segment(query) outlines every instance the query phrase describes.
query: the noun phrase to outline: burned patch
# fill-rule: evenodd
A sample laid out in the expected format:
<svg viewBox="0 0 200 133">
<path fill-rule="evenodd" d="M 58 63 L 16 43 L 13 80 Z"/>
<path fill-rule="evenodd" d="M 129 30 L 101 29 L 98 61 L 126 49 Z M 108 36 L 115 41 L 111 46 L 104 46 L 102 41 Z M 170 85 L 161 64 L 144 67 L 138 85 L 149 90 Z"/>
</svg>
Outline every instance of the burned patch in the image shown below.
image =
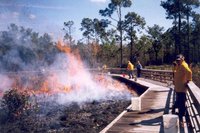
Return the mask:
<svg viewBox="0 0 200 133">
<path fill-rule="evenodd" d="M 25 114 L 11 121 L 5 118 L 6 116 L 5 110 L 0 111 L 4 117 L 0 117 L 1 122 L 0 126 L 1 132 L 5 133 L 10 132 L 16 133 L 17 132 L 65 132 L 69 133 L 76 132 L 82 132 L 87 133 L 85 132 L 95 133 L 100 131 L 104 128 L 115 118 L 125 109 L 130 105 L 130 101 L 121 99 L 120 100 L 114 99 L 116 100 L 108 100 L 96 101 L 88 102 L 80 104 L 75 102 L 68 105 L 62 105 L 55 103 L 50 102 L 40 103 L 38 110 L 34 112 L 30 112 L 29 114 Z"/>
</svg>

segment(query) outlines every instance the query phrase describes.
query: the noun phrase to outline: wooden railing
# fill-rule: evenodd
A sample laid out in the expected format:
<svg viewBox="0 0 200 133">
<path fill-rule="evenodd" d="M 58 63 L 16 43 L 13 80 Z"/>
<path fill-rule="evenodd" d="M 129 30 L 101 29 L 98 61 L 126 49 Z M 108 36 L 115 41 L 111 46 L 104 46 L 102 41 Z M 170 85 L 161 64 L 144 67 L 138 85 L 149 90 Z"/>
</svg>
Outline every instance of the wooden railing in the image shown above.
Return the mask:
<svg viewBox="0 0 200 133">
<path fill-rule="evenodd" d="M 171 82 L 169 81 L 173 81 L 173 72 L 169 70 L 161 70 L 147 69 L 143 69 L 141 72 L 141 76 L 144 78 L 150 79 L 161 82 L 166 83 Z"/>
<path fill-rule="evenodd" d="M 189 120 L 190 118 L 192 128 L 194 133 L 200 132 L 200 88 L 198 88 L 192 81 L 188 83 L 187 101 L 186 101 L 188 116 L 189 114 Z M 147 69 L 143 69 L 141 72 L 142 79 L 143 78 L 145 78 L 161 82 L 166 83 L 172 83 L 173 79 L 173 75 L 172 71 L 168 70 L 159 70 Z M 112 68 L 113 69 L 107 69 L 107 73 L 108 72 L 120 74 L 126 73 L 126 69 L 119 69 L 121 68 L 116 69 Z"/>
<path fill-rule="evenodd" d="M 200 88 L 198 88 L 192 81 L 188 83 L 187 101 L 186 102 L 187 110 L 188 114 L 191 124 L 192 128 L 194 133 L 200 132 Z M 173 75 L 172 71 L 162 70 L 157 70 L 143 69 L 142 72 L 142 77 L 154 80 L 161 82 L 168 83 L 172 81 L 173 81 Z"/>
<path fill-rule="evenodd" d="M 168 70 L 162 70 L 146 69 L 142 69 L 141 74 L 142 77 L 144 78 L 151 79 L 156 81 L 163 82 L 165 83 L 173 80 L 173 75 L 172 71 Z M 125 68 L 109 68 L 105 69 L 98 69 L 100 70 L 94 69 L 90 69 L 90 71 L 97 72 L 109 73 L 118 74 L 127 74 L 127 69 Z M 136 70 L 134 70 L 135 75 L 136 74 Z"/>
<path fill-rule="evenodd" d="M 189 82 L 191 83 L 188 83 L 187 104 L 187 108 L 189 116 L 192 126 L 194 132 L 200 132 L 200 88 L 198 88 L 193 82 Z M 173 79 L 173 75 L 172 71 L 166 70 L 160 70 L 146 69 L 142 69 L 141 74 L 142 78 L 145 78 L 155 80 L 160 82 L 167 83 L 171 82 L 171 84 Z M 87 69 L 91 72 L 100 73 L 106 73 L 123 74 L 121 75 L 127 74 L 127 70 L 124 68 L 109 68 L 105 69 Z M 24 74 L 27 72 L 21 72 L 19 73 L 5 73 L 9 75 L 16 74 Z M 39 71 L 35 73 L 41 73 L 40 71 Z M 36 72 L 32 72 L 34 73 Z M 136 71 L 135 72 L 136 74 Z"/>
<path fill-rule="evenodd" d="M 189 82 L 191 83 L 188 83 L 188 89 L 189 87 L 187 94 L 187 99 L 186 106 L 187 104 L 187 109 L 191 123 L 192 128 L 194 133 L 200 132 L 200 88 L 198 88 L 193 82 Z"/>
</svg>

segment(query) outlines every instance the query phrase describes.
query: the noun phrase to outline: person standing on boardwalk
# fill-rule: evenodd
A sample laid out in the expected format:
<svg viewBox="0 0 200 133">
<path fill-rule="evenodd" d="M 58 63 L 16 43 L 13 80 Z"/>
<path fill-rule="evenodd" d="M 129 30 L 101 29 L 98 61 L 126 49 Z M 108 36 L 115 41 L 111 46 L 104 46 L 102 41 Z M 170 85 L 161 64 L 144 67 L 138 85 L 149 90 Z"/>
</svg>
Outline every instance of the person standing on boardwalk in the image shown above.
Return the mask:
<svg viewBox="0 0 200 133">
<path fill-rule="evenodd" d="M 140 77 L 141 76 L 141 72 L 142 66 L 140 62 L 141 61 L 138 61 L 136 66 L 137 72 L 137 77 Z"/>
<path fill-rule="evenodd" d="M 129 79 L 131 79 L 132 77 L 132 80 L 134 76 L 133 75 L 134 66 L 129 60 L 128 63 L 127 67 Z"/>
<path fill-rule="evenodd" d="M 106 73 L 107 72 L 106 68 L 107 70 L 107 65 L 105 63 L 102 67 L 102 73 Z"/>
<path fill-rule="evenodd" d="M 192 72 L 189 67 L 187 63 L 185 62 L 184 57 L 183 55 L 177 55 L 176 61 L 177 63 L 176 71 L 174 73 L 174 84 L 176 96 L 176 99 L 174 105 L 172 109 L 172 113 L 175 113 L 175 108 L 178 108 L 178 113 L 180 121 L 182 122 L 182 118 L 185 114 L 186 108 L 185 104 L 186 100 L 186 94 L 188 86 L 187 85 L 189 81 L 192 81 Z"/>
</svg>

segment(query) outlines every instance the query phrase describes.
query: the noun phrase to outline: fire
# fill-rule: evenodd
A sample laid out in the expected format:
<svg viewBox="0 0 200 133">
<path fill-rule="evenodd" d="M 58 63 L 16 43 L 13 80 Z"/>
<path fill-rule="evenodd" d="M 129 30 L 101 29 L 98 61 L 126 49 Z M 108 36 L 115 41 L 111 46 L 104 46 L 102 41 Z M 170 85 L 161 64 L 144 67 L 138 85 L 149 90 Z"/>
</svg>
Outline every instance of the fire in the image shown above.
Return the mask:
<svg viewBox="0 0 200 133">
<path fill-rule="evenodd" d="M 123 91 L 125 87 L 126 86 L 121 83 L 117 81 L 110 78 L 106 78 L 106 76 L 104 75 L 98 75 L 100 74 L 96 75 L 95 74 L 94 79 L 95 81 L 102 86 L 106 87 L 107 89 L 109 86 L 113 86 L 109 88 L 112 89 L 119 91 Z"/>
<path fill-rule="evenodd" d="M 56 46 L 57 46 L 58 49 L 66 53 L 70 53 L 71 49 L 70 51 L 70 48 L 65 45 L 63 45 L 63 43 L 59 40 Z"/>
<path fill-rule="evenodd" d="M 78 50 L 74 53 L 72 53 L 72 50 L 65 44 L 64 44 L 60 41 L 59 40 L 56 46 L 60 51 L 64 53 L 65 56 L 62 56 L 62 62 L 56 62 L 57 64 L 55 65 L 62 64 L 61 66 L 63 66 L 61 70 L 53 70 L 49 69 L 42 71 L 38 71 L 37 73 L 31 74 L 31 72 L 28 73 L 22 72 L 19 74 L 21 75 L 15 74 L 15 76 L 12 75 L 8 76 L 14 80 L 14 81 L 12 85 L 13 88 L 17 88 L 21 90 L 29 90 L 30 94 L 39 95 L 43 94 L 48 95 L 63 94 L 71 94 L 75 97 L 81 98 L 81 96 L 85 98 L 86 96 L 90 98 L 94 96 L 99 97 L 98 95 L 103 95 L 101 96 L 110 95 L 109 91 L 123 92 L 127 87 L 119 82 L 105 76 L 106 75 L 100 74 L 92 74 L 87 71 L 89 70 L 86 70 L 78 52 Z"/>
</svg>

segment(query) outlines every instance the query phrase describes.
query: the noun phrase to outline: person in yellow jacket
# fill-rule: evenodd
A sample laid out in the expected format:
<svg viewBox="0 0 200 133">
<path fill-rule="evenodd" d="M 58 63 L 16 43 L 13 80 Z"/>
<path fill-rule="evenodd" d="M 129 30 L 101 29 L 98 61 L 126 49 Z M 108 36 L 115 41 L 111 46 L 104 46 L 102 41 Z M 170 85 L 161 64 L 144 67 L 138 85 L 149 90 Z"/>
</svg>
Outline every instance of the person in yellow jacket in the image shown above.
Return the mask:
<svg viewBox="0 0 200 133">
<path fill-rule="evenodd" d="M 178 108 L 178 113 L 180 121 L 182 121 L 182 118 L 185 114 L 186 108 L 185 104 L 186 100 L 187 85 L 189 81 L 192 81 L 192 72 L 188 66 L 189 65 L 185 62 L 184 57 L 183 55 L 178 55 L 176 59 L 177 65 L 176 69 L 174 73 L 174 88 L 176 95 L 176 99 L 174 104 L 172 108 L 172 113 L 175 113 L 175 108 Z"/>
<path fill-rule="evenodd" d="M 134 66 L 129 60 L 128 63 L 127 67 L 129 79 L 131 79 L 132 77 L 132 80 L 134 76 L 133 75 Z"/>
</svg>

